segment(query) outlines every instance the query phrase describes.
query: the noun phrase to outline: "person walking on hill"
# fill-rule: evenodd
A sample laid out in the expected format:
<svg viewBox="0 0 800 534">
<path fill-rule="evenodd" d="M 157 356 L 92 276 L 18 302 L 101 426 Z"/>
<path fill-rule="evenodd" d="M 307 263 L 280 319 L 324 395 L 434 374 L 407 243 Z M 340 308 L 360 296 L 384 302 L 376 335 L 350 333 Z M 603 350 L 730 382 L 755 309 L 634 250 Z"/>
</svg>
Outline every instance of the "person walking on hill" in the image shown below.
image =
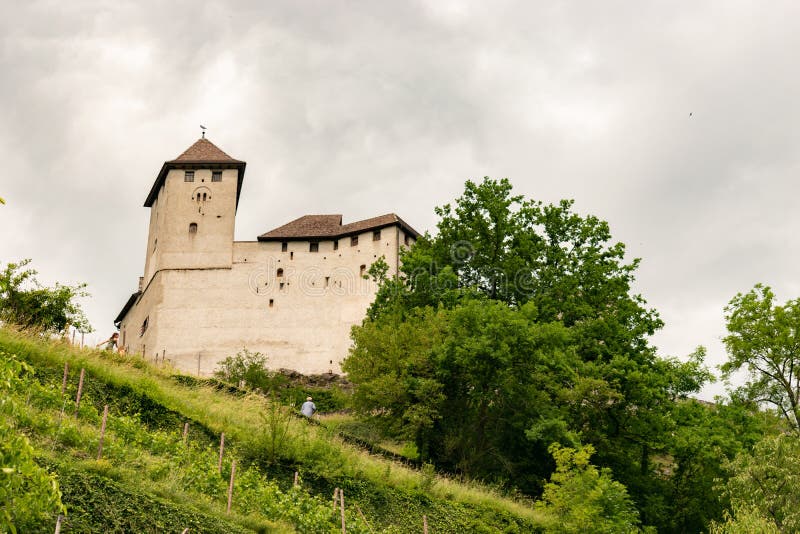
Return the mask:
<svg viewBox="0 0 800 534">
<path fill-rule="evenodd" d="M 101 345 L 105 344 L 104 350 L 109 351 L 113 351 L 117 348 L 119 333 L 114 332 L 110 338 L 97 344 L 96 347 L 100 347 Z"/>
<path fill-rule="evenodd" d="M 313 416 L 317 409 L 313 401 L 311 396 L 308 396 L 306 400 L 301 407 L 301 413 L 305 416 L 309 418 Z"/>
</svg>

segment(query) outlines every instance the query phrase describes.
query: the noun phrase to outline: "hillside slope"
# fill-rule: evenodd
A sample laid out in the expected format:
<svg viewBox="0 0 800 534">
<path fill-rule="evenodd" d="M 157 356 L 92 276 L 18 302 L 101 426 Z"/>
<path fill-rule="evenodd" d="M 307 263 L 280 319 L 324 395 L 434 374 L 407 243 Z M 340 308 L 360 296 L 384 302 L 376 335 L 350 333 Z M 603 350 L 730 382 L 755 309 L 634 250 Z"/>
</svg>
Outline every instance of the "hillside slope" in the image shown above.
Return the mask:
<svg viewBox="0 0 800 534">
<path fill-rule="evenodd" d="M 27 363 L 33 368 L 4 385 L 0 415 L 14 433 L 26 435 L 34 449 L 36 462 L 57 476 L 67 514 L 61 532 L 181 532 L 185 527 L 194 532 L 341 532 L 341 514 L 331 506 L 334 488 L 344 488 L 347 532 L 421 532 L 424 514 L 431 532 L 539 532 L 548 519 L 526 502 L 513 501 L 477 485 L 456 483 L 427 471 L 419 472 L 347 445 L 329 431 L 296 418 L 289 410 L 256 395 L 196 384 L 167 369 L 157 368 L 142 361 L 27 337 L 7 329 L 0 329 L 0 359 Z M 109 412 L 101 459 L 97 459 L 103 410 L 108 404 Z M 236 463 L 231 513 L 226 513 L 228 486 L 234 459 Z M 57 512 L 41 519 L 37 529 L 51 533 Z M 79 409 L 74 406 L 81 368 L 86 372 Z M 224 431 L 225 445 L 222 467 L 218 470 L 219 440 Z M 64 366 L 68 365 L 68 380 L 62 395 Z M 186 439 L 182 438 L 185 423 L 189 423 Z M 292 483 L 297 471 L 299 485 Z"/>
</svg>

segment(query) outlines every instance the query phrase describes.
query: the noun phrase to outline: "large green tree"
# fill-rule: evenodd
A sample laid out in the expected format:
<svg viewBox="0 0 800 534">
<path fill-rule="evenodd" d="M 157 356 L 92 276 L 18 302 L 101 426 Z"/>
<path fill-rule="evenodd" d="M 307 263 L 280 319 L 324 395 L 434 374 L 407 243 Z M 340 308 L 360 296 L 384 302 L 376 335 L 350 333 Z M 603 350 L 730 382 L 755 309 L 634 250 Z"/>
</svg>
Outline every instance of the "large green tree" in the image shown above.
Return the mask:
<svg viewBox="0 0 800 534">
<path fill-rule="evenodd" d="M 725 309 L 729 335 L 723 339 L 730 359 L 721 367 L 725 377 L 743 369 L 748 372 L 748 380 L 741 390 L 751 399 L 775 407 L 795 432 L 800 432 L 800 299 L 790 300 L 782 305 L 775 302 L 775 295 L 769 287 L 759 284 L 748 292 L 734 297 Z"/>
<path fill-rule="evenodd" d="M 631 287 L 639 260 L 627 260 L 624 245 L 613 240 L 607 223 L 592 216 L 577 215 L 568 200 L 550 206 L 514 195 L 509 181 L 486 179 L 479 183 L 467 182 L 463 196 L 436 210 L 440 218 L 435 236 L 427 234 L 403 254 L 400 277 L 386 277 L 386 265 L 379 261 L 370 272 L 380 284 L 378 293 L 364 323 L 353 331 L 354 346 L 343 367 L 354 383 L 356 409 L 389 433 L 414 439 L 422 456 L 443 468 L 509 484 L 536 495 L 555 466 L 546 448 L 553 442 L 569 447 L 592 444 L 598 465 L 611 469 L 637 502 L 643 522 L 674 532 L 703 530 L 710 518 L 721 517 L 722 509 L 710 487 L 722 461 L 733 457 L 745 444 L 736 436 L 742 421 L 720 424 L 726 414 L 686 399 L 713 378 L 704 365 L 702 349 L 685 361 L 658 357 L 647 339 L 662 325 L 658 316 Z M 753 406 L 745 406 L 735 413 L 749 423 Z"/>
</svg>

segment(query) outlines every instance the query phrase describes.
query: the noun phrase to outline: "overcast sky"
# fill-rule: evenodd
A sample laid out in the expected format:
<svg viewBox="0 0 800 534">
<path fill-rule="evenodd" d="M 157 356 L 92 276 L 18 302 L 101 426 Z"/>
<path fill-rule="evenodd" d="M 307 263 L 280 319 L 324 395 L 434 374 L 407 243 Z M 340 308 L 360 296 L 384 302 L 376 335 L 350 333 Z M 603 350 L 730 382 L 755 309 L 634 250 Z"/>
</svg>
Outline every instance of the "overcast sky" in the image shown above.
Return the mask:
<svg viewBox="0 0 800 534">
<path fill-rule="evenodd" d="M 572 197 L 578 212 L 609 220 L 615 238 L 627 244 L 631 257 L 642 257 L 636 288 L 661 315 L 667 325 L 653 340 L 663 354 L 684 357 L 698 345 L 708 346 L 710 364 L 725 361 L 723 307 L 735 294 L 761 282 L 772 285 L 781 301 L 800 296 L 797 268 L 800 259 L 799 108 L 799 2 L 630 2 L 459 2 L 282 2 L 0 1 L 0 194 L 8 203 L 0 209 L 0 263 L 30 257 L 44 282 L 88 282 L 92 297 L 83 303 L 99 337 L 111 334 L 113 320 L 142 275 L 148 218 L 143 202 L 164 160 L 175 158 L 199 137 L 201 122 L 209 128 L 207 137 L 232 156 L 249 162 L 237 217 L 236 238 L 244 241 L 306 213 L 343 213 L 346 222 L 394 211 L 420 231 L 435 229 L 433 208 L 457 197 L 467 178 L 509 177 L 519 193 L 548 202 Z M 704 393 L 707 397 L 723 390 L 719 384 Z"/>
</svg>

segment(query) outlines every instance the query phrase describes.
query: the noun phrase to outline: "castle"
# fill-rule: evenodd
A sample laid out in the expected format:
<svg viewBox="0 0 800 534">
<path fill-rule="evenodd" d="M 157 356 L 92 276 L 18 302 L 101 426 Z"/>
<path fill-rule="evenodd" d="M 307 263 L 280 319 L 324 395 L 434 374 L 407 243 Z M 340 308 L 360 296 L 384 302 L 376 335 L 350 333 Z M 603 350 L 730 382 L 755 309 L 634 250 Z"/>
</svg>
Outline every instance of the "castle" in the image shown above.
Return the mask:
<svg viewBox="0 0 800 534">
<path fill-rule="evenodd" d="M 349 329 L 362 321 L 378 286 L 365 277 L 370 265 L 381 257 L 389 266 L 389 275 L 397 273 L 400 249 L 413 243 L 419 234 L 394 213 L 343 225 L 341 215 L 306 215 L 260 235 L 255 241 L 234 241 L 235 217 L 247 163 L 232 158 L 203 136 L 176 159 L 164 162 L 143 205 L 151 209 L 143 278 L 139 279 L 138 290 L 130 297 L 114 321 L 119 330 L 119 345 L 130 354 L 140 354 L 149 360 L 168 361 L 180 369 L 202 375 L 212 374 L 220 360 L 246 349 L 267 354 L 271 368 L 287 368 L 307 374 L 338 373 L 350 346 Z"/>
</svg>

